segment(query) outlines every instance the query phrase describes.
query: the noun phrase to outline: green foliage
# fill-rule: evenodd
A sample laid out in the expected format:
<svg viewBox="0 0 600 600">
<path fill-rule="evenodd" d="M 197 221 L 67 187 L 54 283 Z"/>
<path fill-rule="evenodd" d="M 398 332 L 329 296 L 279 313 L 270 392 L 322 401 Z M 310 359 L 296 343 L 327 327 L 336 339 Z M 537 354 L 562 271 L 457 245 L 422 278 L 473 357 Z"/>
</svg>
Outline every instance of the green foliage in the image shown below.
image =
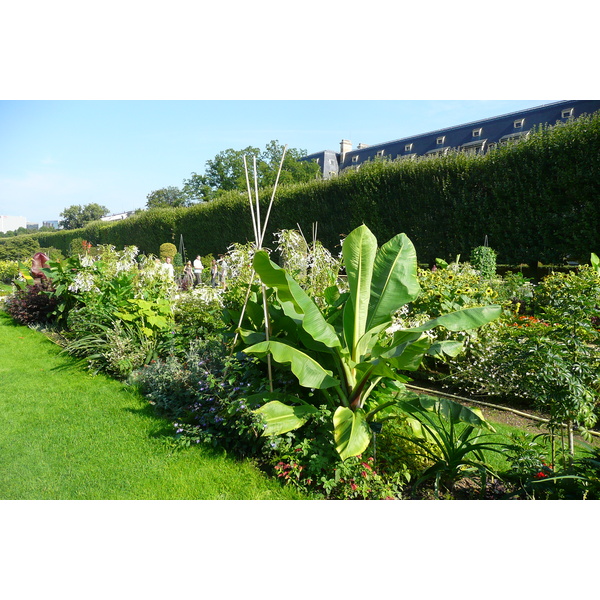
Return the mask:
<svg viewBox="0 0 600 600">
<path fill-rule="evenodd" d="M 19 272 L 19 262 L 12 260 L 0 260 L 0 282 L 5 283 L 10 283 L 18 276 Z"/>
<path fill-rule="evenodd" d="M 163 259 L 169 257 L 173 259 L 177 253 L 177 247 L 172 243 L 168 242 L 160 245 L 159 254 L 160 258 Z"/>
<path fill-rule="evenodd" d="M 173 356 L 153 362 L 135 374 L 134 380 L 143 394 L 165 414 L 175 419 L 176 435 L 186 445 L 201 443 L 224 448 L 239 457 L 252 456 L 268 457 L 272 442 L 261 435 L 263 427 L 262 420 L 254 411 L 260 401 L 260 392 L 265 390 L 265 381 L 263 373 L 254 360 L 247 357 L 230 357 L 222 343 L 214 340 L 192 342 L 184 361 Z"/>
<path fill-rule="evenodd" d="M 483 452 L 488 451 L 503 453 L 506 444 L 489 440 L 489 434 L 482 434 L 483 429 L 494 432 L 493 428 L 483 417 L 478 409 L 469 409 L 449 399 L 417 396 L 398 405 L 409 417 L 408 421 L 415 434 L 408 439 L 420 448 L 420 454 L 433 462 L 421 475 L 415 483 L 413 492 L 427 479 L 434 479 L 434 492 L 437 499 L 442 488 L 450 490 L 455 482 L 463 477 L 476 475 L 481 479 L 482 490 L 485 490 L 487 474 L 494 475 L 487 464 Z"/>
<path fill-rule="evenodd" d="M 19 237 L 9 238 L 0 243 L 0 260 L 5 261 L 20 261 L 25 262 L 30 261 L 34 254 L 40 250 L 40 244 L 33 236 L 20 236 Z"/>
<path fill-rule="evenodd" d="M 510 304 L 506 304 L 503 319 L 481 329 L 477 337 L 465 338 L 466 353 L 450 365 L 450 380 L 467 390 L 493 395 L 520 399 L 549 414 L 551 432 L 569 436 L 570 453 L 574 452 L 571 432 L 576 422 L 582 435 L 588 436 L 587 430 L 595 424 L 598 417 L 599 361 L 596 350 L 599 341 L 600 305 L 600 276 L 594 268 L 584 266 L 577 272 L 551 274 L 534 288 L 520 277 L 511 274 L 500 285 L 494 284 L 496 289 L 501 290 L 504 284 L 508 289 L 508 293 L 500 291 L 500 295 L 513 296 Z M 536 315 L 522 314 L 523 305 Z"/>
<path fill-rule="evenodd" d="M 404 234 L 399 234 L 378 249 L 376 239 L 366 226 L 360 226 L 346 238 L 342 249 L 349 290 L 336 306 L 340 318 L 328 320 L 311 298 L 287 272 L 270 261 L 266 252 L 257 252 L 253 260 L 254 267 L 266 286 L 275 290 L 280 309 L 287 321 L 274 312 L 272 337 L 252 344 L 261 337 L 260 331 L 241 333 L 251 344 L 243 351 L 260 357 L 270 355 L 277 363 L 289 365 L 301 386 L 320 390 L 333 413 L 335 446 L 343 459 L 360 454 L 368 447 L 371 439 L 369 424 L 387 404 L 366 407 L 370 394 L 384 378 L 406 382 L 398 370 L 416 370 L 423 357 L 430 350 L 430 343 L 421 334 L 440 325 L 452 330 L 470 329 L 488 322 L 500 315 L 500 306 L 472 308 L 442 316 L 417 327 L 397 331 L 386 339 L 382 333 L 392 324 L 392 316 L 399 308 L 417 297 L 419 292 L 415 249 Z M 281 428 L 267 419 L 266 435 L 281 433 Z M 444 352 L 445 345 L 441 341 L 435 352 Z M 298 424 L 290 423 L 292 430 Z"/>
<path fill-rule="evenodd" d="M 497 254 L 493 249 L 487 246 L 478 246 L 472 250 L 471 257 L 471 264 L 476 270 L 480 272 L 482 278 L 486 280 L 494 278 L 496 274 L 496 260 Z"/>
<path fill-rule="evenodd" d="M 154 191 L 147 195 L 147 201 L 146 205 L 147 209 L 184 207 L 190 204 L 189 199 L 185 192 L 174 186 L 171 186 L 159 189 Z"/>
<path fill-rule="evenodd" d="M 81 205 L 73 205 L 63 210 L 60 214 L 61 220 L 59 220 L 60 227 L 68 230 L 79 229 L 83 227 L 87 224 L 96 221 L 110 213 L 109 209 L 96 203 L 91 203 L 82 207 Z"/>
<path fill-rule="evenodd" d="M 299 231 L 293 230 L 283 230 L 275 233 L 277 244 L 276 250 L 280 256 L 281 265 L 315 301 L 322 307 L 326 302 L 324 297 L 328 289 L 338 284 L 338 277 L 341 265 L 340 260 L 336 258 L 317 240 L 309 244 Z"/>
<path fill-rule="evenodd" d="M 222 293 L 220 289 L 206 286 L 193 289 L 188 293 L 181 294 L 174 300 L 173 309 L 176 336 L 181 347 L 186 347 L 196 339 L 217 335 L 223 329 L 225 324 L 222 318 L 223 306 Z"/>
<path fill-rule="evenodd" d="M 190 198 L 197 201 L 208 201 L 220 197 L 224 192 L 233 191 L 246 192 L 248 182 L 244 165 L 245 158 L 250 184 L 254 190 L 254 160 L 256 160 L 256 178 L 261 189 L 275 184 L 285 146 L 279 144 L 277 140 L 271 140 L 262 152 L 257 147 L 250 147 L 240 150 L 229 149 L 219 152 L 214 158 L 207 161 L 205 173 L 201 175 L 193 172 L 190 178 L 184 181 L 184 193 Z M 278 184 L 283 186 L 315 179 L 320 173 L 319 166 L 311 162 L 298 160 L 306 155 L 306 151 L 299 149 L 287 149 L 281 168 Z"/>
<path fill-rule="evenodd" d="M 173 320 L 170 298 L 175 289 L 174 284 L 155 261 L 142 256 L 138 264 L 137 248 L 129 247 L 120 252 L 111 246 L 99 246 L 97 257 L 77 254 L 61 262 L 50 261 L 48 267 L 43 270 L 53 285 L 51 296 L 56 303 L 52 315 L 59 325 L 66 328 L 64 334 L 68 340 L 66 350 L 79 357 L 86 357 L 91 368 L 96 371 L 105 371 L 119 378 L 125 378 L 135 369 L 171 348 Z"/>
</svg>

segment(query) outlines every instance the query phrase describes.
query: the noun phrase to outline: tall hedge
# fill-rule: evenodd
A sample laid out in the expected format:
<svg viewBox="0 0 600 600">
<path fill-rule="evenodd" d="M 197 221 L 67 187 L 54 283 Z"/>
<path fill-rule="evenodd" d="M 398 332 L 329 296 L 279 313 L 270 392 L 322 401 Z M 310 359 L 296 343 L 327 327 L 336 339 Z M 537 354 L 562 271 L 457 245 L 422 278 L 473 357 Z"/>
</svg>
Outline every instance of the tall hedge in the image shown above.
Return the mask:
<svg viewBox="0 0 600 600">
<path fill-rule="evenodd" d="M 600 112 L 572 121 L 538 129 L 525 140 L 500 146 L 482 156 L 455 152 L 441 157 L 422 157 L 412 161 L 372 162 L 329 181 L 319 181 L 278 188 L 265 243 L 272 244 L 271 234 L 279 229 L 300 227 L 306 236 L 310 236 L 313 223 L 318 223 L 318 238 L 335 253 L 341 237 L 364 221 L 382 243 L 401 231 L 405 232 L 415 244 L 420 262 L 433 262 L 435 258 L 454 259 L 458 253 L 466 260 L 472 249 L 486 242 L 497 251 L 499 264 L 542 263 L 560 263 L 566 258 L 587 260 L 591 252 L 600 252 Z M 229 192 L 219 200 L 186 208 L 143 211 L 125 220 L 113 223 L 95 222 L 80 230 L 33 234 L 42 247 L 54 246 L 66 252 L 72 237 L 82 237 L 96 244 L 137 245 L 143 253 L 158 254 L 160 245 L 166 241 L 178 245 L 182 234 L 188 256 L 223 253 L 231 243 L 252 240 L 253 234 L 247 194 Z M 272 189 L 263 189 L 261 194 L 262 215 L 266 212 Z"/>
</svg>

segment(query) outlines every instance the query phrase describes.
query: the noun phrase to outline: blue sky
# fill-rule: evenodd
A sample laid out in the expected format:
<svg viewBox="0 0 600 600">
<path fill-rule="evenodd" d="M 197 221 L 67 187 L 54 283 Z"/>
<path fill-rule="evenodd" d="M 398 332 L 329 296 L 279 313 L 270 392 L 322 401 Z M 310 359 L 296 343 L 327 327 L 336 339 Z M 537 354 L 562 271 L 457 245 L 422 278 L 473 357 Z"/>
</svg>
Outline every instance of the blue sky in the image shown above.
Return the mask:
<svg viewBox="0 0 600 600">
<path fill-rule="evenodd" d="M 0 105 L 0 214 L 25 217 L 30 222 L 54 221 L 66 207 L 94 202 L 105 206 L 113 213 L 145 207 L 147 195 L 154 190 L 169 186 L 181 187 L 192 172 L 204 173 L 206 161 L 227 148 L 242 149 L 248 146 L 263 148 L 272 139 L 310 153 L 325 149 L 338 150 L 340 139 L 350 139 L 354 144 L 383 142 L 545 103 L 552 100 L 411 100 L 401 101 L 347 100 L 265 101 L 261 100 L 141 101 L 84 101 L 4 100 Z"/>
</svg>

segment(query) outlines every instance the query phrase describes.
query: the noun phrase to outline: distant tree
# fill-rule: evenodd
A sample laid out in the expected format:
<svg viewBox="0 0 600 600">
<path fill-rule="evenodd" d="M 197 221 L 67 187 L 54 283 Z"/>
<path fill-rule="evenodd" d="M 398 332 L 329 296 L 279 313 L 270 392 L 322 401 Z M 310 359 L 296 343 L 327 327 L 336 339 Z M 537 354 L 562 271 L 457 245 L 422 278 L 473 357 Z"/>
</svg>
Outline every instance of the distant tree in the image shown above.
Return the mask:
<svg viewBox="0 0 600 600">
<path fill-rule="evenodd" d="M 92 203 L 82 207 L 81 205 L 73 205 L 67 208 L 59 215 L 63 219 L 59 221 L 59 225 L 65 229 L 70 230 L 84 227 L 88 223 L 98 220 L 110 213 L 109 209 L 96 203 Z"/>
<path fill-rule="evenodd" d="M 207 177 L 193 172 L 190 178 L 184 181 L 183 191 L 186 195 L 191 203 L 198 202 L 203 202 L 211 200 L 214 196 L 214 192 L 212 188 L 208 183 Z"/>
<path fill-rule="evenodd" d="M 12 237 L 20 235 L 30 234 L 32 232 L 27 229 L 28 228 L 23 227 L 19 227 L 18 229 L 5 232 L 6 233 L 0 233 L 0 237 Z"/>
<path fill-rule="evenodd" d="M 262 187 L 274 185 L 284 148 L 277 140 L 273 140 L 266 145 L 265 150 L 261 152 L 259 148 L 249 146 L 242 150 L 229 149 L 219 152 L 213 159 L 206 161 L 206 170 L 204 175 L 193 173 L 190 179 L 184 180 L 184 192 L 195 201 L 205 201 L 213 199 L 223 192 L 233 190 L 247 191 L 247 185 L 246 176 L 244 168 L 244 156 L 246 159 L 250 183 L 254 189 L 254 157 L 256 157 L 258 186 Z M 287 150 L 278 184 L 283 185 L 311 180 L 317 177 L 320 172 L 318 165 L 311 161 L 300 161 L 299 159 L 306 155 L 306 150 L 292 149 Z"/>
<path fill-rule="evenodd" d="M 279 185 L 283 185 L 294 183 L 306 182 L 315 179 L 320 173 L 320 169 L 316 162 L 299 160 L 307 154 L 306 150 L 291 148 L 287 148 L 279 180 Z M 284 149 L 284 145 L 279 144 L 278 140 L 271 140 L 266 146 L 259 158 L 260 162 L 261 177 L 260 181 L 263 186 L 270 186 L 275 184 L 279 167 Z"/>
<path fill-rule="evenodd" d="M 188 195 L 178 188 L 173 186 L 159 189 L 152 192 L 147 196 L 147 201 L 146 205 L 148 209 L 159 208 L 170 208 L 188 206 L 190 203 Z"/>
</svg>

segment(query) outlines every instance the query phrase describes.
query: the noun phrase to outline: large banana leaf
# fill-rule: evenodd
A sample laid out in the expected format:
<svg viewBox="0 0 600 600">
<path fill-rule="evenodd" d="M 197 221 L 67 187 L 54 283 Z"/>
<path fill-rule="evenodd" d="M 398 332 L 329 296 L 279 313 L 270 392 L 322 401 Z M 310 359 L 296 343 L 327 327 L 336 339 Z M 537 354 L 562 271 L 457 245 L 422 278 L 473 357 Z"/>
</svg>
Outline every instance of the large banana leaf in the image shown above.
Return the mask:
<svg viewBox="0 0 600 600">
<path fill-rule="evenodd" d="M 412 243 L 405 234 L 401 232 L 382 246 L 377 253 L 373 268 L 373 273 L 370 292 L 368 321 L 366 326 L 367 330 L 390 321 L 392 313 L 401 307 L 415 299 L 420 294 L 420 286 L 417 275 L 417 258 L 415 249 Z"/>
<path fill-rule="evenodd" d="M 356 360 L 354 348 L 356 343 L 366 331 L 366 325 L 368 317 L 370 293 L 374 261 L 377 253 L 377 239 L 364 224 L 351 232 L 343 242 L 342 251 L 349 289 L 352 310 L 348 312 L 348 316 L 344 315 L 345 338 L 351 351 L 352 358 Z M 345 309 L 348 310 L 348 303 Z"/>
<path fill-rule="evenodd" d="M 427 354 L 435 357 L 441 360 L 445 360 L 446 357 L 450 357 L 454 358 L 460 354 L 463 351 L 464 345 L 462 341 L 447 340 L 436 342 L 427 350 Z"/>
<path fill-rule="evenodd" d="M 430 346 L 429 340 L 426 337 L 394 347 L 379 356 L 378 360 L 384 360 L 390 365 L 399 370 L 407 370 L 416 371 L 421 364 L 423 358 Z"/>
<path fill-rule="evenodd" d="M 361 409 L 354 411 L 346 407 L 338 407 L 333 417 L 334 429 L 334 438 L 336 445 L 336 449 L 343 460 L 352 456 L 358 455 L 365 451 L 371 440 L 371 431 L 365 419 L 365 412 Z"/>
<path fill-rule="evenodd" d="M 308 419 L 310 415 L 319 412 L 317 408 L 307 404 L 299 406 L 289 406 L 279 401 L 275 400 L 264 405 L 255 411 L 264 418 L 266 426 L 263 432 L 263 436 L 270 436 L 283 434 L 301 427 Z"/>
<path fill-rule="evenodd" d="M 245 353 L 256 355 L 260 357 L 270 353 L 275 361 L 281 364 L 290 364 L 292 371 L 302 386 L 315 389 L 324 389 L 336 386 L 340 384 L 339 380 L 332 376 L 332 372 L 324 369 L 321 365 L 312 358 L 299 350 L 276 340 L 270 340 L 257 343 L 245 349 Z"/>
<path fill-rule="evenodd" d="M 340 347 L 341 343 L 334 329 L 325 319 L 319 308 L 310 297 L 287 272 L 279 267 L 269 259 L 268 255 L 264 250 L 256 253 L 253 262 L 254 267 L 264 284 L 275 289 L 283 311 L 317 341 L 330 348 Z"/>
<path fill-rule="evenodd" d="M 479 327 L 499 317 L 503 311 L 500 305 L 488 305 L 481 307 L 467 308 L 444 315 L 429 321 L 419 326 L 404 330 L 410 332 L 421 331 L 426 331 L 438 326 L 442 326 L 451 331 L 463 331 Z"/>
</svg>

